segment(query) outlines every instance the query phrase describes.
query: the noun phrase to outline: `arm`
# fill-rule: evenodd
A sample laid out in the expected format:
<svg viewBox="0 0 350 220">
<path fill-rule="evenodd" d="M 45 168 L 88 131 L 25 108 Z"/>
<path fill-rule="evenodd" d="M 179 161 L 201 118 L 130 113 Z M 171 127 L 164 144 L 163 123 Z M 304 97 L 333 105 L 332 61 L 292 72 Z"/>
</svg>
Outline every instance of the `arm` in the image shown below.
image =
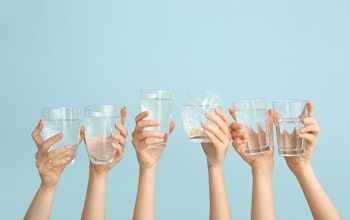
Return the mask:
<svg viewBox="0 0 350 220">
<path fill-rule="evenodd" d="M 315 220 L 338 219 L 342 218 L 322 187 L 316 176 L 313 171 L 310 161 L 316 144 L 320 128 L 315 119 L 312 118 L 313 107 L 312 103 L 308 103 L 308 118 L 303 119 L 304 127 L 300 129 L 299 138 L 305 139 L 306 145 L 306 151 L 305 155 L 301 156 L 291 157 L 285 157 L 288 166 L 293 173 L 296 177 L 303 191 L 313 216 Z"/>
<path fill-rule="evenodd" d="M 144 130 L 145 127 L 154 127 L 159 126 L 159 122 L 152 120 L 143 120 L 148 116 L 149 112 L 143 112 L 135 117 L 136 126 L 132 134 L 132 143 L 134 147 L 136 152 L 139 165 L 139 182 L 136 200 L 134 210 L 133 219 L 136 220 L 142 219 L 149 220 L 155 219 L 155 192 L 156 176 L 156 172 L 158 161 L 164 149 L 165 148 L 147 148 L 147 146 L 163 142 L 164 134 L 158 131 L 154 131 Z M 169 134 L 174 128 L 175 124 L 171 121 Z"/>
<path fill-rule="evenodd" d="M 231 124 L 231 133 L 233 141 L 232 145 L 236 151 L 242 158 L 245 161 L 251 166 L 252 170 L 253 183 L 252 186 L 252 198 L 251 219 L 255 220 L 260 219 L 276 219 L 274 204 L 273 191 L 273 170 L 274 164 L 273 155 L 273 151 L 262 154 L 252 155 L 246 155 L 243 150 L 244 146 L 243 144 L 247 142 L 247 134 L 242 133 L 242 125 L 236 122 Z M 269 117 L 270 131 L 272 131 L 273 122 L 273 112 L 269 110 Z M 234 108 L 230 108 L 230 113 L 235 120 L 235 113 Z M 272 132 L 271 133 L 270 139 L 273 140 Z"/>
<path fill-rule="evenodd" d="M 109 171 L 122 159 L 126 142 L 126 138 L 128 133 L 124 126 L 125 121 L 126 117 L 126 108 L 124 107 L 121 111 L 121 123 L 116 123 L 115 126 L 118 131 L 119 129 L 119 134 L 112 133 L 112 138 L 117 142 L 112 144 L 113 148 L 115 148 L 116 152 L 112 163 L 108 164 L 94 164 L 90 162 L 89 171 L 89 178 L 87 190 L 86 197 L 81 219 L 84 220 L 101 220 L 105 219 L 106 207 L 106 194 L 107 176 Z"/>
<path fill-rule="evenodd" d="M 230 144 L 231 136 L 228 128 L 229 122 L 229 118 L 222 110 L 216 109 L 216 115 L 211 114 L 207 113 L 206 116 L 209 120 L 215 123 L 217 127 L 210 125 L 211 124 L 202 123 L 202 127 L 206 130 L 204 132 L 211 141 L 210 143 L 202 143 L 203 149 L 207 157 L 207 161 L 209 182 L 210 210 L 210 219 L 212 220 L 221 219 L 219 220 L 231 219 L 230 209 L 226 189 L 223 168 L 224 159 L 226 155 L 227 150 Z"/>
<path fill-rule="evenodd" d="M 44 141 L 40 135 L 44 125 L 44 121 L 42 119 L 32 133 L 32 137 L 37 146 L 38 150 L 35 155 L 36 161 L 36 165 L 38 169 L 40 176 L 41 180 L 41 184 L 36 194 L 31 203 L 24 218 L 25 220 L 29 220 L 33 219 L 38 220 L 43 220 L 50 219 L 51 211 L 53 203 L 56 190 L 58 184 L 59 178 L 65 167 L 69 163 L 71 158 L 63 156 L 70 150 L 71 146 L 62 147 L 52 151 L 48 151 L 50 147 L 62 139 L 63 135 L 62 133 L 57 134 L 50 138 Z"/>
</svg>

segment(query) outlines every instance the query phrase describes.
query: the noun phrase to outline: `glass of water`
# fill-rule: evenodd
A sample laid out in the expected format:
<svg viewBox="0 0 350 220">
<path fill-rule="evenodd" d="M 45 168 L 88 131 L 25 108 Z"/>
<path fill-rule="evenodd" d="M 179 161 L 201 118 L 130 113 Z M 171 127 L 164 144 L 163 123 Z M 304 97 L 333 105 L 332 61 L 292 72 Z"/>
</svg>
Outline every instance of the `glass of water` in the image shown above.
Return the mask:
<svg viewBox="0 0 350 220">
<path fill-rule="evenodd" d="M 244 153 L 250 155 L 259 154 L 271 151 L 273 144 L 273 132 L 270 128 L 270 125 L 268 119 L 268 111 L 269 103 L 267 98 L 255 98 L 257 99 L 252 99 L 233 102 L 233 106 L 235 109 L 236 122 L 241 124 L 243 128 L 243 132 L 247 134 L 247 141 L 244 145 Z"/>
<path fill-rule="evenodd" d="M 117 142 L 111 137 L 112 133 L 116 133 L 120 132 L 114 127 L 116 122 L 120 123 L 121 119 L 121 115 L 120 114 L 121 108 L 117 106 L 111 105 L 89 105 L 84 108 L 84 112 L 85 116 L 84 118 L 85 134 L 85 143 L 87 150 L 91 163 L 96 164 L 108 164 L 112 162 L 114 158 L 116 151 L 112 146 L 112 144 Z"/>
<path fill-rule="evenodd" d="M 44 140 L 45 140 L 61 132 L 63 133 L 63 138 L 58 142 L 52 146 L 49 150 L 53 150 L 63 146 L 71 145 L 72 147 L 64 156 L 64 157 L 68 156 L 72 158 L 70 164 L 73 164 L 75 160 L 78 148 L 80 136 L 80 107 L 47 107 L 42 109 L 42 115 L 44 122 L 44 127 L 42 133 Z"/>
<path fill-rule="evenodd" d="M 188 92 L 185 98 L 182 108 L 182 122 L 185 130 L 191 142 L 212 142 L 208 138 L 204 133 L 204 129 L 202 128 L 201 123 L 204 122 L 216 126 L 214 123 L 206 119 L 205 115 L 207 112 L 215 114 L 215 108 L 223 109 L 223 105 L 221 100 L 219 94 L 211 91 L 191 91 L 193 92 Z"/>
<path fill-rule="evenodd" d="M 156 120 L 161 124 L 157 127 L 148 127 L 144 129 L 149 130 L 159 131 L 164 133 L 164 141 L 161 143 L 148 146 L 148 148 L 164 147 L 166 146 L 169 133 L 169 128 L 171 120 L 171 114 L 174 97 L 174 91 L 158 90 L 140 90 L 141 103 L 141 107 L 142 111 L 149 111 L 149 116 L 145 119 L 150 120 Z"/>
<path fill-rule="evenodd" d="M 304 139 L 298 138 L 299 129 L 303 127 L 302 119 L 308 117 L 307 104 L 307 100 L 281 100 L 273 102 L 274 116 L 274 123 L 276 128 L 278 147 L 279 154 L 283 156 L 299 156 L 305 154 L 305 146 Z"/>
</svg>

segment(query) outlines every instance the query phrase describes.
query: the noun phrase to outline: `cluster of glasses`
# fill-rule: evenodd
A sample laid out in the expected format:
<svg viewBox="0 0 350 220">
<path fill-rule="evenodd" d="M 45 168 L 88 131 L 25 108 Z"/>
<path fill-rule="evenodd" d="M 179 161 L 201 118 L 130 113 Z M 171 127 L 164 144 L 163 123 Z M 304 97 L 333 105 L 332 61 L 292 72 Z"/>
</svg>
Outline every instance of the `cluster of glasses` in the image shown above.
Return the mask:
<svg viewBox="0 0 350 220">
<path fill-rule="evenodd" d="M 84 129 L 84 140 L 91 163 L 100 164 L 107 164 L 112 162 L 116 151 L 111 145 L 116 141 L 111 138 L 111 133 L 119 133 L 115 126 L 116 122 L 120 123 L 121 119 L 121 107 L 113 105 L 89 105 L 84 108 L 84 117 L 83 121 Z M 247 134 L 248 138 L 243 151 L 247 154 L 259 154 L 271 151 L 273 147 L 273 134 L 272 125 L 269 121 L 268 111 L 269 107 L 269 102 L 267 98 L 257 98 L 247 100 L 237 101 L 232 104 L 235 110 L 235 121 L 242 124 L 243 132 Z M 273 121 L 276 128 L 278 151 L 280 155 L 287 156 L 294 156 L 303 155 L 305 152 L 304 140 L 298 137 L 299 129 L 303 126 L 302 121 L 308 114 L 306 104 L 307 100 L 282 100 L 272 102 L 274 114 Z M 71 157 L 71 164 L 74 163 L 80 140 L 80 129 L 81 124 L 79 107 L 67 106 L 69 107 L 50 107 L 42 109 L 42 116 L 45 122 L 43 133 L 44 140 L 56 134 L 62 132 L 64 137 L 49 149 L 52 150 L 62 146 L 71 145 L 72 147 L 67 156 Z M 192 142 L 210 142 L 203 130 L 201 123 L 203 122 L 215 125 L 204 116 L 208 112 L 215 114 L 215 109 L 223 109 L 223 104 L 218 93 L 210 91 L 193 91 L 187 93 L 182 106 L 182 122 L 185 130 L 189 138 Z M 167 143 L 167 138 L 169 134 L 169 128 L 174 97 L 174 91 L 158 90 L 142 90 L 140 93 L 142 111 L 149 111 L 149 115 L 146 119 L 158 120 L 160 124 L 158 127 L 149 127 L 145 129 L 161 131 L 165 134 L 164 143 L 149 146 L 150 148 L 165 147 Z"/>
</svg>

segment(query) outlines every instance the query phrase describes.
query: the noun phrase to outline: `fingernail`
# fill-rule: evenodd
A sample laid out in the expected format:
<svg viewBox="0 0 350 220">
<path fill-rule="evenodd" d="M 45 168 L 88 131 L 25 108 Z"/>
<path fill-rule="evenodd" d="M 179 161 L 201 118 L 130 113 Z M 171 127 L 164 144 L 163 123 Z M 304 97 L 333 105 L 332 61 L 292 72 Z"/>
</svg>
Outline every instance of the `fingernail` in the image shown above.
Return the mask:
<svg viewBox="0 0 350 220">
<path fill-rule="evenodd" d="M 63 132 L 59 132 L 61 133 L 58 133 L 58 137 L 63 137 Z"/>
<path fill-rule="evenodd" d="M 72 148 L 72 146 L 70 145 L 68 145 L 64 147 L 67 151 L 68 150 Z"/>
<path fill-rule="evenodd" d="M 66 162 L 67 161 L 70 161 L 71 159 L 71 157 L 69 156 L 67 157 L 65 157 Z"/>
</svg>

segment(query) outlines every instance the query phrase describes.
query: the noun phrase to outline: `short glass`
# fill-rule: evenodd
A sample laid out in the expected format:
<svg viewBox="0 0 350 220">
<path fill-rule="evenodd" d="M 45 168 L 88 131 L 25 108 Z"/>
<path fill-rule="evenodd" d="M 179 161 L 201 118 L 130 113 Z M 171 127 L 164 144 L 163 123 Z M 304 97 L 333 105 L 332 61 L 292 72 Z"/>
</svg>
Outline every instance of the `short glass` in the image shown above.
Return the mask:
<svg viewBox="0 0 350 220">
<path fill-rule="evenodd" d="M 268 119 L 268 113 L 269 103 L 267 98 L 257 98 L 253 99 L 245 100 L 233 102 L 233 107 L 235 108 L 235 112 L 236 122 L 240 123 L 243 127 L 243 132 L 247 134 L 247 141 L 244 145 L 244 153 L 249 155 L 260 154 L 267 152 L 270 152 L 273 147 L 273 131 L 270 130 Z"/>
<path fill-rule="evenodd" d="M 191 142 L 211 142 L 208 137 L 204 134 L 204 130 L 201 125 L 202 122 L 216 126 L 213 122 L 209 121 L 205 116 L 207 112 L 215 114 L 215 109 L 223 109 L 223 105 L 220 97 L 218 93 L 210 91 L 192 91 L 188 92 L 183 103 L 182 108 L 182 120 L 183 126 Z"/>
<path fill-rule="evenodd" d="M 308 116 L 307 104 L 307 100 L 282 100 L 273 102 L 274 118 L 274 123 L 276 128 L 278 148 L 279 154 L 283 156 L 299 156 L 305 154 L 305 140 L 298 137 L 299 131 L 303 126 L 302 119 Z"/>
<path fill-rule="evenodd" d="M 171 117 L 172 108 L 174 97 L 174 91 L 158 90 L 141 90 L 140 93 L 141 103 L 141 107 L 142 111 L 149 111 L 149 116 L 145 119 L 152 120 L 156 120 L 161 124 L 156 127 L 148 127 L 144 130 L 148 130 L 159 131 L 164 133 L 164 141 L 161 143 L 148 146 L 148 148 L 166 147 L 169 132 Z"/>
<path fill-rule="evenodd" d="M 63 133 L 63 138 L 54 145 L 50 147 L 49 151 L 69 145 L 73 147 L 64 155 L 61 157 L 67 157 L 67 156 L 71 157 L 70 165 L 74 163 L 77 153 L 79 143 L 80 135 L 80 107 L 74 107 L 68 106 L 66 107 L 50 107 L 42 108 L 42 117 L 44 121 L 44 127 L 42 133 L 44 140 L 46 140 L 51 137 L 61 132 Z"/>
<path fill-rule="evenodd" d="M 87 150 L 91 163 L 96 164 L 108 164 L 112 162 L 114 158 L 116 151 L 117 150 L 112 147 L 112 143 L 118 143 L 111 136 L 112 133 L 120 133 L 115 127 L 116 122 L 120 123 L 121 119 L 121 115 L 120 114 L 121 108 L 117 106 L 111 105 L 89 105 L 84 108 L 85 118 L 84 117 L 85 137 L 85 143 Z"/>
</svg>

